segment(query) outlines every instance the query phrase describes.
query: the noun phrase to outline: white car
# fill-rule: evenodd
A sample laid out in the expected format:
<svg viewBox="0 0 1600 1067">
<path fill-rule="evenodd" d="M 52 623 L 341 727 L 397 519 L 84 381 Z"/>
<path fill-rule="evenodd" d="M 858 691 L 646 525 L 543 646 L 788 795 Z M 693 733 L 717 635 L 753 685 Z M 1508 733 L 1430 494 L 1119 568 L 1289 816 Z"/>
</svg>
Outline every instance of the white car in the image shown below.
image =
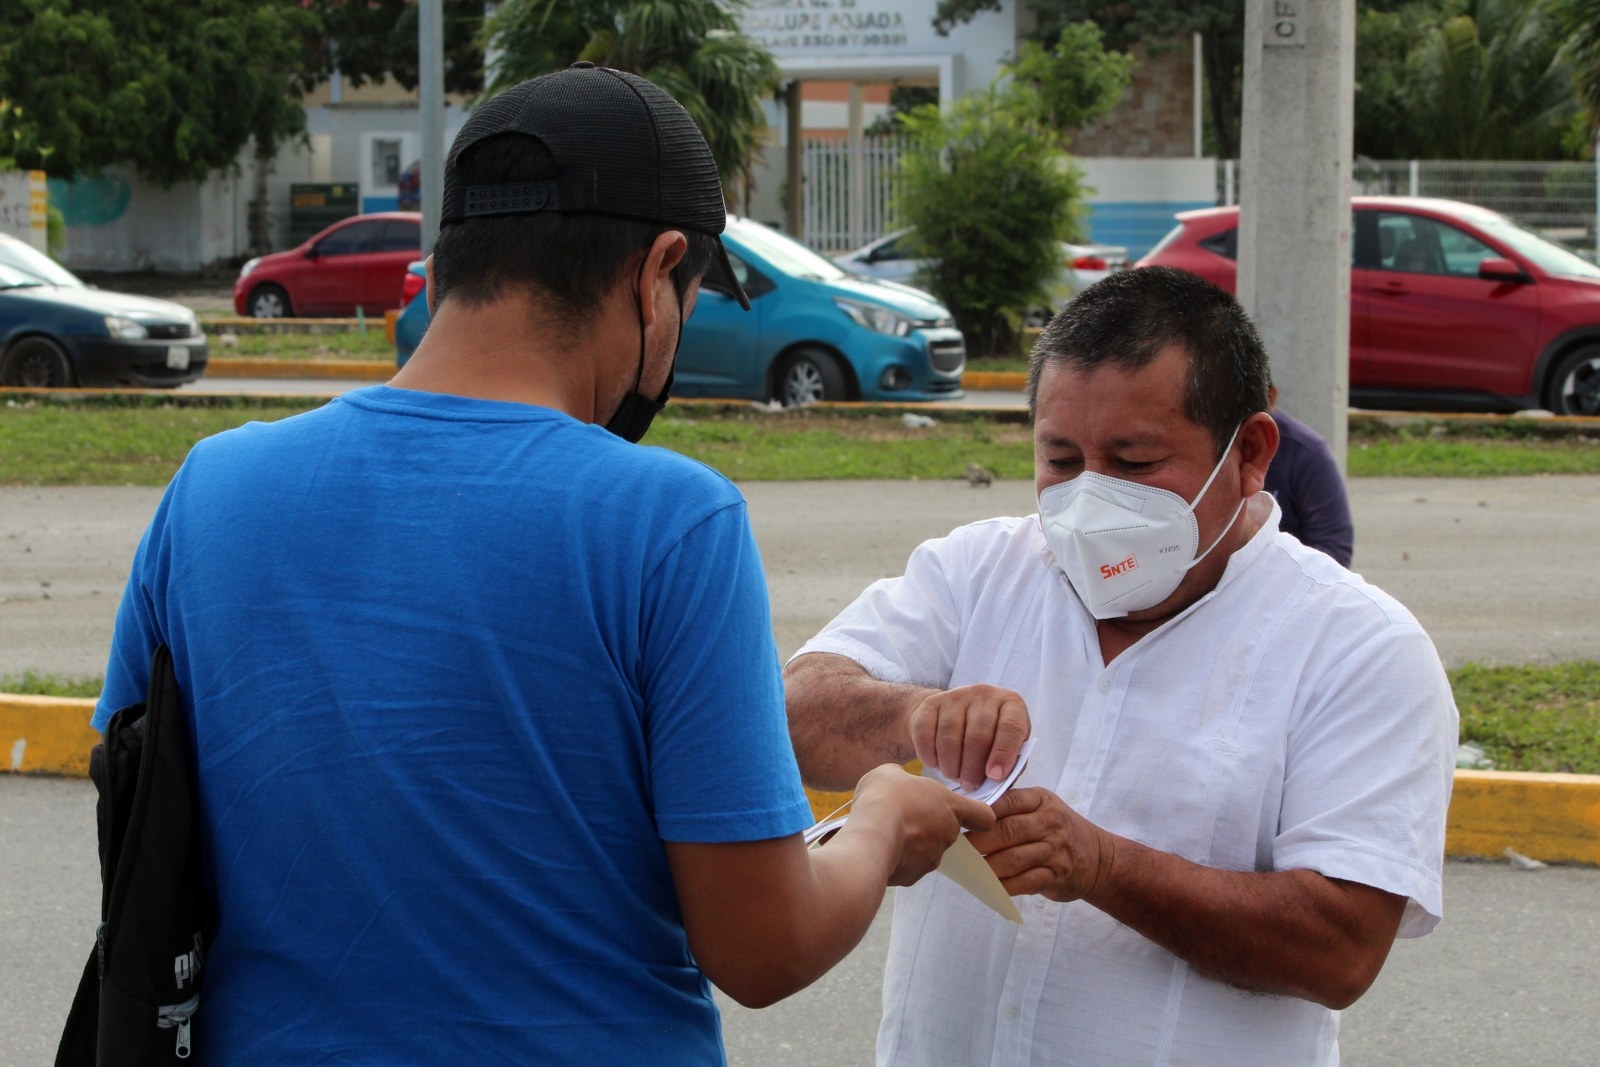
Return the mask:
<svg viewBox="0 0 1600 1067">
<path fill-rule="evenodd" d="M 927 260 L 912 257 L 907 239 L 911 229 L 900 229 L 853 251 L 834 257 L 835 262 L 852 273 L 915 285 L 915 277 Z M 1058 307 L 1081 289 L 1128 265 L 1128 249 L 1118 246 L 1062 242 L 1062 272 L 1051 290 L 1052 307 Z M 1048 319 L 1048 312 L 1041 309 L 1029 315 L 1030 320 Z"/>
</svg>

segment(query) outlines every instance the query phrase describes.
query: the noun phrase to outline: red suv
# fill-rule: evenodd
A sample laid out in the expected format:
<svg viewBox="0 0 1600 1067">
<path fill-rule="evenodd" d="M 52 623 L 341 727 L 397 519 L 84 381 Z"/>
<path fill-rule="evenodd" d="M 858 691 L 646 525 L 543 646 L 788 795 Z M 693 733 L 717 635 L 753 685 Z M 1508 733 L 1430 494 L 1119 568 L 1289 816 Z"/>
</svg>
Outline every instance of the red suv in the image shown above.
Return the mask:
<svg viewBox="0 0 1600 1067">
<path fill-rule="evenodd" d="M 1509 410 L 1543 407 L 1557 414 L 1600 415 L 1600 268 L 1490 210 L 1456 201 L 1395 197 L 1353 198 L 1353 264 L 1351 284 L 1350 389 L 1352 402 L 1366 406 L 1444 409 L 1482 408 Z M 1235 291 L 1238 208 L 1224 207 L 1179 213 L 1177 226 L 1138 265 L 1165 265 L 1193 271 L 1231 292 Z"/>
<path fill-rule="evenodd" d="M 408 265 L 421 257 L 421 215 L 416 212 L 389 212 L 359 215 L 330 226 L 295 249 L 252 259 L 244 264 L 234 287 L 234 304 L 237 314 L 261 318 L 292 316 L 353 316 L 357 308 L 374 315 L 399 307 L 399 296 Z"/>
</svg>

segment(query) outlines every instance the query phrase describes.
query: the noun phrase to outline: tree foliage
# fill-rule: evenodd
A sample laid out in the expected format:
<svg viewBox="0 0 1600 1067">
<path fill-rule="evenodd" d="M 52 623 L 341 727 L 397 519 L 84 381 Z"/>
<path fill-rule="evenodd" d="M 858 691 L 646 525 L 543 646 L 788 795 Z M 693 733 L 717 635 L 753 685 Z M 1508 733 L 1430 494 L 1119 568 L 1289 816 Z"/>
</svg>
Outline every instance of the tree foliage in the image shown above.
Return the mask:
<svg viewBox="0 0 1600 1067">
<path fill-rule="evenodd" d="M 1055 40 L 1065 25 L 1090 21 L 1102 30 L 1108 48 L 1125 50 L 1137 44 L 1145 47 L 1150 54 L 1192 47 L 1193 34 L 1200 33 L 1209 131 L 1214 150 L 1227 159 L 1238 155 L 1245 5 L 1241 0 L 1027 0 L 1038 21 L 1037 40 Z M 1000 10 L 1000 0 L 940 0 L 934 25 L 945 33 L 983 11 Z"/>
<path fill-rule="evenodd" d="M 1065 135 L 1097 121 L 1112 110 L 1131 79 L 1134 61 L 1128 54 L 1105 49 L 1103 32 L 1092 23 L 1082 22 L 1065 25 L 1050 47 L 1034 40 L 1024 41 L 1008 71 L 1014 81 L 1030 86 L 1033 92 L 1018 103 L 1030 101 L 1038 108 L 1038 120 L 1047 127 Z"/>
<path fill-rule="evenodd" d="M 303 111 L 288 88 L 319 23 L 295 0 L 14 0 L 0 7 L 0 95 L 21 110 L 5 121 L 3 149 L 21 165 L 65 177 L 125 162 L 161 185 L 202 178 L 214 170 L 232 165 L 251 138 L 275 147 L 303 130 Z"/>
<path fill-rule="evenodd" d="M 579 59 L 635 73 L 657 84 L 681 103 L 704 132 L 726 187 L 747 176 L 760 149 L 766 125 L 761 101 L 777 90 L 781 79 L 775 62 L 765 49 L 741 32 L 731 0 L 506 0 L 489 20 L 486 30 L 489 46 L 503 54 L 488 91 L 497 92 L 524 79 L 560 69 Z"/>
<path fill-rule="evenodd" d="M 931 104 L 914 110 L 901 119 L 913 145 L 903 162 L 895 207 L 901 221 L 914 228 L 913 243 L 930 264 L 920 281 L 946 302 L 967 338 L 969 349 L 980 355 L 1013 351 L 1017 321 L 1027 309 L 1049 303 L 1049 284 L 1062 268 L 1060 241 L 1080 239 L 1081 175 L 1065 152 L 1069 131 L 1111 109 L 1127 80 L 1129 58 L 1106 53 L 1094 26 L 1066 28 L 1051 48 L 1028 47 L 987 88 L 961 98 L 946 112 Z"/>
<path fill-rule="evenodd" d="M 329 78 L 335 68 L 355 86 L 392 78 L 408 91 L 417 89 L 418 80 L 419 4 L 414 0 L 313 0 L 310 6 L 321 20 L 322 32 L 312 42 L 301 73 L 301 86 L 307 89 Z M 443 22 L 444 88 L 449 93 L 474 94 L 483 89 L 484 57 L 480 39 L 484 21 L 484 0 L 446 0 L 442 5 Z"/>
<path fill-rule="evenodd" d="M 1551 0 L 1551 9 L 1565 39 L 1565 56 L 1573 75 L 1579 101 L 1583 109 L 1584 127 L 1587 141 L 1592 143 L 1596 134 L 1600 132 L 1600 0 Z"/>
<path fill-rule="evenodd" d="M 1370 158 L 1489 159 L 1553 159 L 1571 155 L 1568 138 L 1578 106 L 1564 46 L 1566 36 L 1544 0 L 1416 0 L 1410 3 L 1368 7 L 1358 20 L 1356 115 L 1356 152 Z"/>
</svg>

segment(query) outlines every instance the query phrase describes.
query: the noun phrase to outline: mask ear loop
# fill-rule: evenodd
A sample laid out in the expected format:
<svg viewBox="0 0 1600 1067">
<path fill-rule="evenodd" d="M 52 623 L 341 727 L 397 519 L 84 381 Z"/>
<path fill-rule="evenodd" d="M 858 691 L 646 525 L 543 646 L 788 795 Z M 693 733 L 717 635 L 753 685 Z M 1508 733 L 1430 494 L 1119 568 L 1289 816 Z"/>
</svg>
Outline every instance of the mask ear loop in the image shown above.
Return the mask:
<svg viewBox="0 0 1600 1067">
<path fill-rule="evenodd" d="M 629 392 L 637 393 L 642 381 L 642 377 L 645 361 L 646 340 L 643 320 L 642 303 L 636 303 L 639 343 L 639 351 L 635 383 Z M 642 302 L 642 284 L 643 274 L 648 262 L 648 254 L 642 259 L 636 281 L 636 293 Z"/>
<path fill-rule="evenodd" d="M 1235 429 L 1216 465 L 1202 488 L 1188 507 L 1191 512 L 1203 497 L 1218 474 L 1232 447 L 1242 426 L 1242 421 Z M 1221 541 L 1234 526 L 1247 500 L 1241 499 L 1230 520 L 1210 545 L 1190 562 L 1186 571 L 1201 562 Z"/>
<path fill-rule="evenodd" d="M 682 330 L 685 323 L 683 312 L 683 298 L 678 297 L 679 323 L 673 354 L 662 396 L 657 400 L 657 404 L 664 406 L 672 385 L 678 352 L 681 347 Z M 636 304 L 639 339 L 639 354 L 635 382 L 630 393 L 637 394 L 642 383 L 642 375 L 645 363 L 646 333 L 642 313 L 642 306 Z M 648 262 L 648 254 L 641 263 L 636 280 L 636 291 L 642 299 L 642 286 L 643 274 Z"/>
</svg>

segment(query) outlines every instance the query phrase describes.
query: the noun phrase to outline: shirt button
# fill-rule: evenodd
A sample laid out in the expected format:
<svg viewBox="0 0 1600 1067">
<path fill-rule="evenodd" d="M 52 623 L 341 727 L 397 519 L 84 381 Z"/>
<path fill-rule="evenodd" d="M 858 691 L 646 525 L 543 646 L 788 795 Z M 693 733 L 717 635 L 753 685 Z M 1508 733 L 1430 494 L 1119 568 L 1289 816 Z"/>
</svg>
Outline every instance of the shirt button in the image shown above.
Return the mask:
<svg viewBox="0 0 1600 1067">
<path fill-rule="evenodd" d="M 1081 794 L 1075 790 L 1067 794 L 1065 798 L 1069 804 L 1074 805 L 1078 804 L 1081 799 Z"/>
<path fill-rule="evenodd" d="M 1004 1014 L 1006 1019 L 1012 1021 L 1016 1020 L 1019 1014 L 1018 1008 L 1013 1005 L 1005 1008 Z"/>
<path fill-rule="evenodd" d="M 1111 686 L 1111 680 L 1108 678 L 1101 678 L 1098 683 L 1098 688 L 1101 693 L 1109 693 Z"/>
</svg>

